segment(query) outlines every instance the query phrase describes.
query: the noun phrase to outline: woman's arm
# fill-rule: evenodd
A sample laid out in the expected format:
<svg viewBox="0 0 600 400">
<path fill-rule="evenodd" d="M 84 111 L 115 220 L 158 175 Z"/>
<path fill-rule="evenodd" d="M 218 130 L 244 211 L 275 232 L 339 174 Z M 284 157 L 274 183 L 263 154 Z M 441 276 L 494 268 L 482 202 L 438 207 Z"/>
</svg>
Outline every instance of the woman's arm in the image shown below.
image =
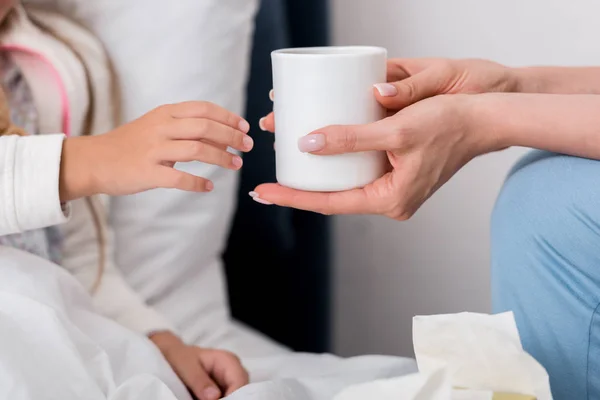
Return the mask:
<svg viewBox="0 0 600 400">
<path fill-rule="evenodd" d="M 424 99 L 438 95 L 451 94 L 501 93 L 584 94 L 600 94 L 600 67 L 543 67 L 511 68 L 491 61 L 475 59 L 454 60 L 450 59 L 426 59 L 392 59 L 388 61 L 388 83 L 377 84 L 375 94 L 382 105 L 391 110 L 399 110 Z M 272 119 L 267 118 L 262 126 L 272 131 Z"/>
<path fill-rule="evenodd" d="M 322 148 L 310 150 L 315 155 L 326 155 L 375 150 L 386 151 L 392 169 L 385 176 L 362 188 L 344 192 L 326 193 L 304 192 L 273 184 L 259 185 L 251 195 L 265 204 L 273 204 L 329 214 L 379 214 L 400 220 L 409 219 L 429 197 L 474 157 L 512 146 L 530 147 L 600 160 L 600 95 L 573 95 L 490 93 L 470 95 L 445 95 L 432 97 L 405 108 L 393 116 L 372 124 L 351 126 L 332 126 L 319 129 L 300 141 L 300 145 L 312 135 L 320 135 L 318 142 L 322 144 Z"/>
<path fill-rule="evenodd" d="M 513 94 L 483 94 L 472 96 L 464 96 L 464 103 L 462 107 L 474 135 L 478 136 L 484 141 L 491 141 L 490 151 L 512 146 L 523 146 L 600 160 L 600 96 L 594 95 Z"/>
<path fill-rule="evenodd" d="M 512 72 L 517 83 L 516 87 L 516 91 L 524 93 L 567 94 L 600 94 L 600 67 L 529 67 L 525 68 L 513 68 Z"/>
</svg>

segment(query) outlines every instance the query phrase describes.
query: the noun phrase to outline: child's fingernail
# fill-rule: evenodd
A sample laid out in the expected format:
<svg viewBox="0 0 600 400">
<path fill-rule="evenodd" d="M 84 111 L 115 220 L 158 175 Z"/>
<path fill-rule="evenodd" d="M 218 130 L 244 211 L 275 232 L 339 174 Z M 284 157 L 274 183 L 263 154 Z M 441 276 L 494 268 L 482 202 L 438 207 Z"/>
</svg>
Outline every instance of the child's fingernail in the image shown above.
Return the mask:
<svg viewBox="0 0 600 400">
<path fill-rule="evenodd" d="M 217 389 L 213 387 L 207 387 L 203 392 L 205 399 L 212 400 L 216 400 L 220 398 L 221 394 L 221 392 Z"/>
<path fill-rule="evenodd" d="M 274 101 L 274 90 L 272 90 L 274 89 L 270 90 L 269 95 L 269 99 L 272 101 Z"/>
<path fill-rule="evenodd" d="M 259 120 L 259 127 L 262 131 L 266 131 L 267 130 L 265 126 L 266 118 L 267 117 L 264 117 Z"/>
<path fill-rule="evenodd" d="M 243 164 L 243 162 L 242 158 L 238 156 L 234 156 L 232 159 L 232 165 L 236 168 L 241 168 Z"/>
<path fill-rule="evenodd" d="M 301 137 L 298 141 L 298 147 L 301 152 L 307 153 L 314 152 L 322 150 L 325 146 L 325 135 L 321 134 L 312 134 L 305 136 Z"/>
<path fill-rule="evenodd" d="M 205 185 L 205 187 L 206 191 L 210 192 L 211 191 L 214 189 L 214 185 L 211 181 L 207 181 Z"/>
<path fill-rule="evenodd" d="M 250 136 L 246 135 L 243 139 L 243 145 L 244 149 L 249 150 L 250 150 L 253 148 L 254 142 L 252 138 Z"/>
<path fill-rule="evenodd" d="M 239 129 L 240 130 L 245 133 L 247 133 L 250 129 L 250 124 L 245 120 L 241 120 L 238 125 Z"/>
<path fill-rule="evenodd" d="M 397 88 L 393 85 L 388 83 L 382 83 L 378 84 L 373 85 L 378 91 L 381 96 L 386 97 L 392 97 L 397 96 L 398 92 Z"/>
<path fill-rule="evenodd" d="M 266 205 L 273 205 L 273 203 L 267 201 L 260 198 L 258 193 L 253 191 L 251 191 L 250 193 L 249 191 L 250 198 L 251 196 L 253 200 L 261 204 Z"/>
</svg>

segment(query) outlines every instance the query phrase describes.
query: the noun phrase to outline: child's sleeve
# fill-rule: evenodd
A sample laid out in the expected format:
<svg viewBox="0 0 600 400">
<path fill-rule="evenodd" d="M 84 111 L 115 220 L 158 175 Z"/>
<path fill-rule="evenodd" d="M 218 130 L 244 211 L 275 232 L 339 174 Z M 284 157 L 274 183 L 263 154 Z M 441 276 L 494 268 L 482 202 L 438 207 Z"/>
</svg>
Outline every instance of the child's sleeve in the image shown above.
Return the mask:
<svg viewBox="0 0 600 400">
<path fill-rule="evenodd" d="M 59 192 L 59 183 L 60 165 L 63 141 L 65 137 L 61 134 L 53 135 L 25 136 L 10 135 L 0 137 L 0 236 L 59 224 L 65 222 L 68 218 L 68 208 L 60 203 Z"/>
<path fill-rule="evenodd" d="M 147 305 L 141 298 L 128 284 L 114 262 L 114 246 L 112 230 L 107 226 L 105 210 L 106 204 L 99 201 L 100 197 L 96 196 L 93 200 L 102 228 L 104 236 L 104 248 L 105 254 L 104 269 L 99 276 L 99 241 L 93 215 L 87 203 L 91 199 L 81 199 L 73 201 L 71 205 L 71 219 L 62 227 L 63 241 L 63 266 L 81 282 L 86 289 L 90 290 L 98 283 L 96 290 L 91 296 L 98 312 L 107 317 L 134 331 L 146 335 L 152 332 L 166 330 L 175 332 L 174 327 L 159 313 Z M 102 196 L 101 200 L 107 200 L 106 196 Z"/>
</svg>

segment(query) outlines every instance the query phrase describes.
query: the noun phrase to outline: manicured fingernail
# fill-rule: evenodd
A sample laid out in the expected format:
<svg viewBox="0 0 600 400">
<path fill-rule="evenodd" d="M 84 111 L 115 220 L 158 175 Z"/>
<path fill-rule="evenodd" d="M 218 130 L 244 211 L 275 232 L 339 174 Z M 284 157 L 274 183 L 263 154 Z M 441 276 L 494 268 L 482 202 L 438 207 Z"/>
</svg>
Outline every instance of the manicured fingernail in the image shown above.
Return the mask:
<svg viewBox="0 0 600 400">
<path fill-rule="evenodd" d="M 266 117 L 264 117 L 259 120 L 259 127 L 262 131 L 266 131 L 265 123 L 266 121 Z"/>
<path fill-rule="evenodd" d="M 219 390 L 213 387 L 207 387 L 203 392 L 205 399 L 214 400 L 216 400 L 220 398 L 221 394 Z"/>
<path fill-rule="evenodd" d="M 245 150 L 251 150 L 253 147 L 254 143 L 253 139 L 250 136 L 246 135 L 243 139 L 243 146 Z"/>
<path fill-rule="evenodd" d="M 240 130 L 245 133 L 247 133 L 250 129 L 250 124 L 245 120 L 241 120 L 238 125 L 239 129 Z"/>
<path fill-rule="evenodd" d="M 267 201 L 260 198 L 258 193 L 253 191 L 252 191 L 250 192 L 249 193 L 250 197 L 252 197 L 252 199 L 258 203 L 265 205 L 273 205 L 273 203 Z"/>
<path fill-rule="evenodd" d="M 273 205 L 273 203 L 269 202 L 258 197 L 254 197 L 253 200 L 258 203 L 265 205 Z"/>
<path fill-rule="evenodd" d="M 211 191 L 214 189 L 214 185 L 211 181 L 207 181 L 205 185 L 205 187 L 206 191 L 210 192 Z"/>
<path fill-rule="evenodd" d="M 309 153 L 318 151 L 322 150 L 325 146 L 326 141 L 325 140 L 325 135 L 321 134 L 312 134 L 300 138 L 298 141 L 298 147 L 301 152 Z"/>
<path fill-rule="evenodd" d="M 269 99 L 272 101 L 274 101 L 274 90 L 272 90 L 274 89 L 270 90 L 269 95 Z"/>
<path fill-rule="evenodd" d="M 386 97 L 392 97 L 397 96 L 398 92 L 397 88 L 393 85 L 388 83 L 379 83 L 381 84 L 376 84 L 373 86 L 377 89 L 381 96 Z"/>
<path fill-rule="evenodd" d="M 237 168 L 241 168 L 243 164 L 243 162 L 242 158 L 238 156 L 234 156 L 232 159 L 232 165 Z"/>
</svg>

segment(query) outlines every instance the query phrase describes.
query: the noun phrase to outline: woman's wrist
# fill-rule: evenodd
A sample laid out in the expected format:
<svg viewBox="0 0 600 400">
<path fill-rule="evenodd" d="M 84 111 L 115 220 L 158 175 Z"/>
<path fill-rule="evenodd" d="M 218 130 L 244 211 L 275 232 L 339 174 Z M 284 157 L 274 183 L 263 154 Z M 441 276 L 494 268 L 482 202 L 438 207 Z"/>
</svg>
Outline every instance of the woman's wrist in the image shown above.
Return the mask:
<svg viewBox="0 0 600 400">
<path fill-rule="evenodd" d="M 59 193 L 61 202 L 65 202 L 92 195 L 97 193 L 93 172 L 93 137 L 77 137 L 75 138 L 68 138 L 64 140 L 63 144 L 60 169 L 59 182 Z"/>
<path fill-rule="evenodd" d="M 469 96 L 467 112 L 470 130 L 479 139 L 483 138 L 488 152 L 499 150 L 514 146 L 533 148 L 600 160 L 600 148 L 597 128 L 600 124 L 600 117 L 597 111 L 600 107 L 600 95 L 565 95 L 530 93 L 489 93 Z"/>
<path fill-rule="evenodd" d="M 501 126 L 496 124 L 498 115 L 502 111 L 497 106 L 499 105 L 497 99 L 501 96 L 506 96 L 506 94 L 492 93 L 487 94 L 461 95 L 459 110 L 459 115 L 463 122 L 465 131 L 472 137 L 471 141 L 474 153 L 474 157 L 493 152 L 503 150 L 514 145 L 508 131 Z"/>
<path fill-rule="evenodd" d="M 547 84 L 541 77 L 537 68 L 527 67 L 523 67 L 519 68 L 511 68 L 511 74 L 514 88 L 513 93 L 547 93 L 548 89 L 546 88 Z"/>
</svg>

